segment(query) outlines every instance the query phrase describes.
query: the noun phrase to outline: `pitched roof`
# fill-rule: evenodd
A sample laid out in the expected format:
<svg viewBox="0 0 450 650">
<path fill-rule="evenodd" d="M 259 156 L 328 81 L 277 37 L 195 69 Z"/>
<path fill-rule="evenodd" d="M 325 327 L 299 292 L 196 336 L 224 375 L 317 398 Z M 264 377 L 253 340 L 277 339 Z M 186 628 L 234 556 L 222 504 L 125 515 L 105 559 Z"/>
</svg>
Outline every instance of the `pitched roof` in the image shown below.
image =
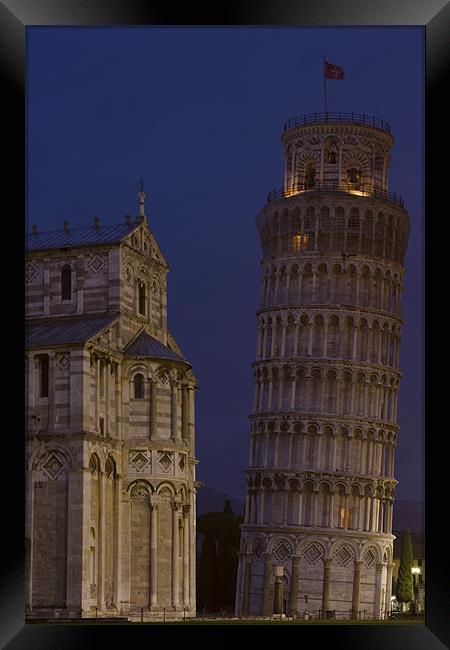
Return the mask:
<svg viewBox="0 0 450 650">
<path fill-rule="evenodd" d="M 35 321 L 31 320 L 27 322 L 25 333 L 26 348 L 39 347 L 43 347 L 62 344 L 76 344 L 85 342 L 103 329 L 117 319 L 117 315 L 109 315 L 111 316 L 93 317 L 88 317 L 84 316 L 71 318 L 53 318 L 44 322 L 40 319 Z"/>
<path fill-rule="evenodd" d="M 124 354 L 131 356 L 136 356 L 158 358 L 165 358 L 179 360 L 184 360 L 183 358 L 171 349 L 163 344 L 143 330 L 141 333 L 124 348 Z"/>
<path fill-rule="evenodd" d="M 32 251 L 56 248 L 67 248 L 87 245 L 108 244 L 119 242 L 141 224 L 134 222 L 129 224 L 102 225 L 97 228 L 93 226 L 92 227 L 72 228 L 67 232 L 64 230 L 59 230 L 34 234 L 28 234 L 26 238 L 26 249 Z"/>
</svg>

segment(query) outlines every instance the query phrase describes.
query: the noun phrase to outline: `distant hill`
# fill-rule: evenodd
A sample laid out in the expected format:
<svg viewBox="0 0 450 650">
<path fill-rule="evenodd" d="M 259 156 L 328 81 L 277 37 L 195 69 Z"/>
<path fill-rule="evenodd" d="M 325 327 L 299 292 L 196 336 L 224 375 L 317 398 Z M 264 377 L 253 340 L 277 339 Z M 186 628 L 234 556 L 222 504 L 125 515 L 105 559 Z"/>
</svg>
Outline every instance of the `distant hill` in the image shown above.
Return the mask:
<svg viewBox="0 0 450 650">
<path fill-rule="evenodd" d="M 408 529 L 412 532 L 419 532 L 424 531 L 424 504 L 420 502 L 406 501 L 399 500 L 394 502 L 393 531 L 399 531 Z M 244 511 L 244 502 L 225 493 L 206 487 L 204 487 L 198 490 L 197 497 L 197 515 L 207 512 L 217 512 L 223 510 L 224 503 L 227 499 L 231 501 L 231 505 L 234 513 L 243 515 Z"/>
<path fill-rule="evenodd" d="M 233 512 L 237 515 L 244 515 L 244 502 L 227 494 L 207 487 L 203 487 L 198 490 L 197 495 L 197 515 L 198 515 L 208 512 L 221 512 L 223 509 L 225 500 L 230 500 Z"/>
</svg>

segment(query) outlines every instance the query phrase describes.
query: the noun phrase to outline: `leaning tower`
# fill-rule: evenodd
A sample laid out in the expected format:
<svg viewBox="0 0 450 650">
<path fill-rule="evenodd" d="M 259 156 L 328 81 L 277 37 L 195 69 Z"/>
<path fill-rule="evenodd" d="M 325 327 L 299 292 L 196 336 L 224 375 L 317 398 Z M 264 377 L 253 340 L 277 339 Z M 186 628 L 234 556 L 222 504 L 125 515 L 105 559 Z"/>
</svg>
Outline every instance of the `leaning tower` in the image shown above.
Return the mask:
<svg viewBox="0 0 450 650">
<path fill-rule="evenodd" d="M 392 518 L 395 486 L 394 453 L 397 442 L 397 400 L 400 376 L 399 347 L 402 322 L 401 299 L 404 272 L 403 261 L 409 233 L 409 219 L 400 197 L 388 191 L 388 170 L 393 137 L 387 122 L 360 114 L 331 113 L 306 115 L 288 120 L 282 134 L 285 156 L 285 185 L 271 192 L 256 221 L 262 248 L 261 306 L 257 313 L 258 339 L 254 375 L 254 391 L 246 501 L 237 585 L 236 613 L 240 616 L 265 616 L 284 612 L 334 617 L 381 618 L 390 607 L 393 553 Z"/>
</svg>

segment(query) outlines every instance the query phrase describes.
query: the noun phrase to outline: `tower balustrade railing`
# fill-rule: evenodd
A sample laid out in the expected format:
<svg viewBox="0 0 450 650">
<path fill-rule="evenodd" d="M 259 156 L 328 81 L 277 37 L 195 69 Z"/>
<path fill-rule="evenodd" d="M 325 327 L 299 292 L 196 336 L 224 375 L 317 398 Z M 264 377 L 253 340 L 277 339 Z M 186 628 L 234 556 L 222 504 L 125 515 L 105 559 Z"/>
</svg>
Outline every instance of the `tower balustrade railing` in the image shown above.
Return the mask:
<svg viewBox="0 0 450 650">
<path fill-rule="evenodd" d="M 294 183 L 287 186 L 282 186 L 267 193 L 267 201 L 268 203 L 278 199 L 283 199 L 307 193 L 310 195 L 314 193 L 344 193 L 361 197 L 365 197 L 381 199 L 404 208 L 404 200 L 400 195 L 387 191 L 357 183 L 352 184 L 348 183 L 340 183 L 336 181 L 324 181 L 324 182 L 311 185 L 307 183 Z"/>
<path fill-rule="evenodd" d="M 383 120 L 364 113 L 344 112 L 315 112 L 292 117 L 287 120 L 284 124 L 284 130 L 285 132 L 293 127 L 316 123 L 345 123 L 360 124 L 384 130 L 390 133 L 391 129 L 390 124 Z"/>
</svg>

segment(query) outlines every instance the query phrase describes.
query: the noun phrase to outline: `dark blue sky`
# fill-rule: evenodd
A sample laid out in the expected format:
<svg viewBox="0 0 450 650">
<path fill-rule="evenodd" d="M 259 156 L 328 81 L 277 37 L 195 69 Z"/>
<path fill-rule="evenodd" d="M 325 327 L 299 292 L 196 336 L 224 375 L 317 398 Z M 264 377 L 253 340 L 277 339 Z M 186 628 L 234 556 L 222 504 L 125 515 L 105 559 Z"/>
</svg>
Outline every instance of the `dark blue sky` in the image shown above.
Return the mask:
<svg viewBox="0 0 450 650">
<path fill-rule="evenodd" d="M 27 224 L 37 223 L 41 231 L 61 228 L 65 219 L 75 226 L 90 225 L 95 215 L 104 223 L 121 223 L 126 213 L 138 214 L 138 177 L 144 176 L 148 219 L 172 270 L 169 274 L 169 327 L 192 365 L 200 385 L 196 401 L 198 477 L 209 486 L 243 499 L 249 443 L 249 420 L 253 390 L 251 365 L 256 351 L 256 312 L 259 296 L 260 249 L 255 220 L 269 189 L 283 184 L 283 153 L 280 139 L 284 121 L 290 116 L 323 110 L 322 57 L 345 68 L 346 80 L 328 82 L 328 110 L 367 113 L 390 122 L 395 139 L 389 189 L 402 195 L 410 214 L 411 232 L 405 265 L 404 320 L 400 360 L 402 375 L 399 404 L 399 435 L 396 456 L 397 499 L 423 500 L 424 411 L 423 385 L 423 302 L 424 212 L 423 208 L 424 98 L 424 36 L 422 27 L 378 28 L 217 27 L 55 28 L 27 28 L 28 191 Z"/>
</svg>

